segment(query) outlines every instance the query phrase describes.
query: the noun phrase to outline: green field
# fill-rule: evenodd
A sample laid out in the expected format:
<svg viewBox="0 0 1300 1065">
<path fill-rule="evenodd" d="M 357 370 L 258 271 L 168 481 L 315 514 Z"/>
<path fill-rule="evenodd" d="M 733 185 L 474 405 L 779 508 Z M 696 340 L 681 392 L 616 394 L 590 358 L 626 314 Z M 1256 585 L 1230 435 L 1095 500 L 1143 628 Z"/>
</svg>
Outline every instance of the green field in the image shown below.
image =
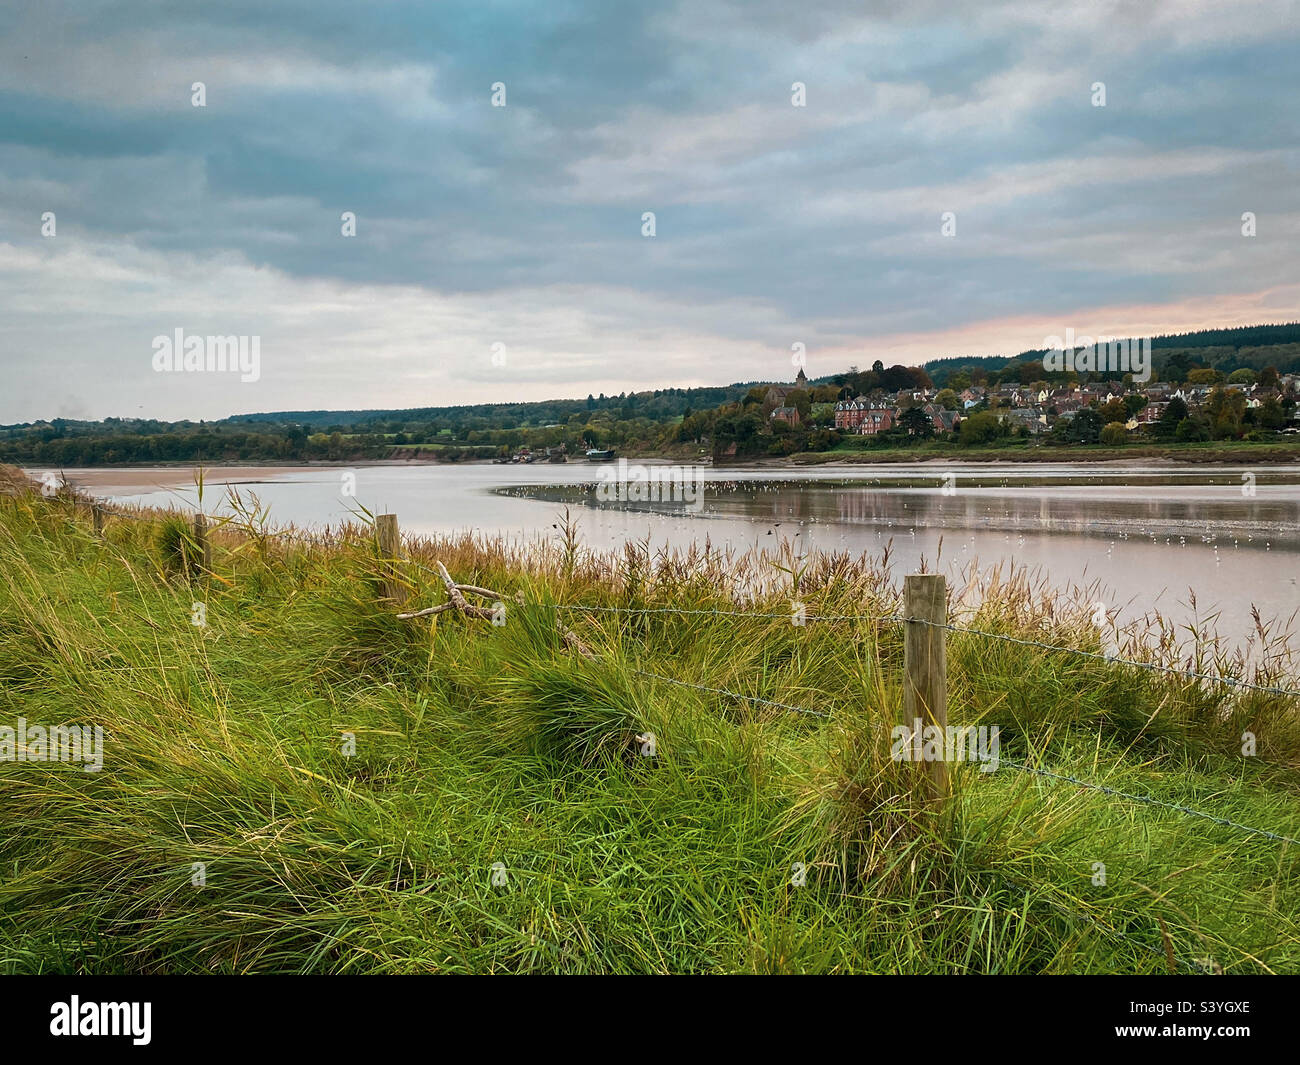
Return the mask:
<svg viewBox="0 0 1300 1065">
<path fill-rule="evenodd" d="M 105 767 L 95 774 L 66 763 L 0 762 L 0 972 L 1073 973 L 1300 972 L 1300 852 L 1294 844 L 1023 770 L 1026 765 L 1300 839 L 1300 722 L 1297 701 L 959 632 L 948 636 L 950 721 L 1000 725 L 1003 763 L 995 773 L 956 766 L 954 800 L 938 814 L 918 799 L 916 767 L 889 759 L 889 731 L 900 713 L 901 625 L 816 617 L 890 616 L 899 610 L 894 576 L 868 560 L 828 556 L 774 567 L 753 556 L 591 554 L 571 526 L 523 551 L 486 537 L 408 541 L 402 569 L 413 608 L 443 601 L 436 560 L 458 580 L 502 593 L 504 625 L 448 614 L 406 622 L 377 597 L 384 564 L 364 526 L 324 543 L 271 534 L 255 519 L 214 532 L 210 571 L 198 570 L 183 521 L 157 513 L 113 514 L 97 538 L 86 505 L 27 494 L 0 498 L 0 723 L 102 724 Z M 1052 610 L 1022 575 L 1001 575 L 961 625 L 1090 651 L 1101 647 L 1086 610 Z M 592 660 L 565 648 L 557 616 L 595 652 Z M 646 673 L 787 705 L 780 707 L 651 678 Z M 1296 680 L 1263 671 L 1249 680 L 1295 688 Z M 1258 754 L 1242 757 L 1242 732 L 1258 736 Z M 792 598 L 815 619 L 791 625 Z M 612 608 L 604 612 L 555 609 L 575 602 Z"/>
</svg>

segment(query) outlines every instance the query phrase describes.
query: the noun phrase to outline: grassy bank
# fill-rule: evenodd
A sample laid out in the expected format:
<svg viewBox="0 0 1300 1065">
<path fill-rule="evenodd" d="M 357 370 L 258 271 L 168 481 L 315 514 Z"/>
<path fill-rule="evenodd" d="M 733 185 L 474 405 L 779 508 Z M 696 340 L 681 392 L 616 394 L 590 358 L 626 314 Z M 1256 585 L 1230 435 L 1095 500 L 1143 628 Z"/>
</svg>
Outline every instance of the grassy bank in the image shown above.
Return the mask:
<svg viewBox="0 0 1300 1065">
<path fill-rule="evenodd" d="M 215 533 L 212 569 L 192 583 L 182 524 L 157 513 L 114 515 L 96 538 L 85 506 L 24 494 L 0 498 L 0 722 L 101 724 L 107 733 L 104 770 L 90 774 L 68 764 L 0 763 L 0 972 L 845 972 L 1046 973 L 1300 971 L 1300 872 L 1296 846 L 1016 769 L 1014 761 L 1300 838 L 1300 726 L 1296 702 L 962 633 L 949 636 L 950 719 L 1001 726 L 1003 766 L 991 774 L 957 766 L 949 821 L 931 815 L 913 798 L 914 768 L 889 759 L 889 732 L 900 704 L 900 626 L 863 620 L 789 621 L 792 597 L 814 616 L 893 615 L 899 606 L 887 559 L 819 558 L 586 552 L 572 528 L 525 548 L 482 537 L 408 542 L 404 571 L 415 607 L 443 600 L 436 559 L 459 580 L 500 590 L 509 606 L 502 627 L 449 614 L 404 623 L 375 598 L 380 566 L 367 528 L 339 530 L 320 542 L 270 534 L 256 520 Z M 1079 648 L 1101 648 L 1086 609 L 1053 604 L 1020 573 L 963 590 L 962 624 Z M 647 672 L 818 712 L 804 713 L 654 679 Z M 597 653 L 592 661 L 564 650 L 556 614 Z M 1258 735 L 1258 756 L 1242 758 L 1241 733 Z M 615 607 L 607 612 L 556 611 L 556 603 Z M 1229 658 L 1198 666 L 1241 671 Z"/>
<path fill-rule="evenodd" d="M 1283 442 L 1226 441 L 1185 443 L 1068 446 L 1025 441 L 1015 445 L 965 447 L 945 442 L 933 442 L 913 448 L 839 447 L 831 451 L 799 453 L 784 461 L 799 465 L 815 465 L 829 463 L 885 463 L 931 461 L 1029 463 L 1038 462 L 1082 462 L 1154 460 L 1188 463 L 1258 465 L 1300 462 L 1300 438 Z"/>
</svg>

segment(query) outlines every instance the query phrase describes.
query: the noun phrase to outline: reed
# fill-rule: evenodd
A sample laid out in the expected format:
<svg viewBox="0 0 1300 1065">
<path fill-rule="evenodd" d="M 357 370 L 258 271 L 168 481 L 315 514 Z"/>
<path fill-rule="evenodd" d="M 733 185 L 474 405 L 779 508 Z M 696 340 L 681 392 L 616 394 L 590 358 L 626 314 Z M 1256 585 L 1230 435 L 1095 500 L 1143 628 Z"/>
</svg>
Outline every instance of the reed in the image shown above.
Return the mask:
<svg viewBox="0 0 1300 1065">
<path fill-rule="evenodd" d="M 100 724 L 106 733 L 104 770 L 89 774 L 70 764 L 0 763 L 0 972 L 845 972 L 1044 973 L 1167 972 L 1165 926 L 1177 968 L 1259 973 L 1300 971 L 1300 870 L 1295 847 L 1014 771 L 956 766 L 952 824 L 939 831 L 916 803 L 909 767 L 889 759 L 888 735 L 901 706 L 899 626 L 870 620 L 790 622 L 792 597 L 812 616 L 896 614 L 899 581 L 888 558 L 721 550 L 707 542 L 680 552 L 635 543 L 615 555 L 587 549 L 571 516 L 532 542 L 469 534 L 405 541 L 408 610 L 444 600 L 438 561 L 460 582 L 501 591 L 508 611 L 503 627 L 451 613 L 402 622 L 375 595 L 381 568 L 366 521 L 313 533 L 271 526 L 255 497 L 211 528 L 212 568 L 199 588 L 177 564 L 177 514 L 116 511 L 96 538 L 86 506 L 17 489 L 0 500 L 0 723 Z M 1003 756 L 1300 837 L 1300 731 L 1296 702 L 956 632 L 949 637 L 950 721 L 1001 725 Z M 968 626 L 1082 649 L 1102 648 L 1085 589 L 1054 590 L 1033 572 L 972 570 L 952 591 L 952 616 Z M 1203 632 L 1190 653 L 1157 617 L 1118 637 L 1132 656 L 1296 686 L 1287 644 L 1260 621 L 1264 655 L 1234 653 Z M 560 603 L 624 608 L 612 613 L 562 612 L 596 657 L 571 654 L 556 633 Z M 646 672 L 828 713 L 823 719 L 649 678 Z M 1244 730 L 1260 737 L 1257 756 L 1241 757 Z"/>
</svg>

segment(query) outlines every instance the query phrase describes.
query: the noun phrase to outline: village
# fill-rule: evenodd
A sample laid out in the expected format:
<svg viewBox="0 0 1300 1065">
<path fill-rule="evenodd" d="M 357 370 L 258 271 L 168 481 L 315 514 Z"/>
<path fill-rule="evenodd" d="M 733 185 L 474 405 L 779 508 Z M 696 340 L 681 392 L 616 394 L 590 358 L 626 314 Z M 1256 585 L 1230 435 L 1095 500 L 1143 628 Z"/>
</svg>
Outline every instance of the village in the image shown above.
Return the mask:
<svg viewBox="0 0 1300 1065">
<path fill-rule="evenodd" d="M 1300 374 L 1242 370 L 1226 376 L 1209 371 L 1192 371 L 1196 381 L 1135 383 L 1130 379 L 1094 382 L 969 384 L 959 389 L 932 385 L 888 391 L 880 388 L 856 396 L 851 388 L 839 387 L 839 399 L 827 401 L 829 385 L 810 386 L 802 369 L 793 385 L 772 385 L 762 397 L 770 435 L 779 435 L 794 430 L 832 429 L 842 436 L 963 437 L 962 424 L 981 414 L 981 436 L 1074 436 L 1082 443 L 1110 442 L 1149 435 L 1166 439 L 1197 440 L 1249 437 L 1252 432 L 1300 434 L 1300 407 L 1296 403 Z M 1071 434 L 1071 424 L 1078 419 L 1077 432 Z"/>
</svg>

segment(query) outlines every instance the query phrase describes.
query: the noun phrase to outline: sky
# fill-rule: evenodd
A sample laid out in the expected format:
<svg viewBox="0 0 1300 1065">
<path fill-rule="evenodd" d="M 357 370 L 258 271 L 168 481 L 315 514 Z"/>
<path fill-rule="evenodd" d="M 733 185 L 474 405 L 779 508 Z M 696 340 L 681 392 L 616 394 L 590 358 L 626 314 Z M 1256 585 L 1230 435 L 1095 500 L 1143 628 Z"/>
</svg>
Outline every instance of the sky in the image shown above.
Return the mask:
<svg viewBox="0 0 1300 1065">
<path fill-rule="evenodd" d="M 1017 354 L 1055 335 L 1148 335 L 1300 318 L 1300 13 L 1296 2 L 806 2 L 687 0 L 683 3 L 299 0 L 193 3 L 2 0 L 0 33 L 0 424 L 61 417 L 215 418 L 256 411 L 418 407 L 793 378 L 800 350 L 809 376 L 956 355 Z M 257 373 L 157 370 L 155 341 L 155 337 L 257 337 Z"/>
</svg>

